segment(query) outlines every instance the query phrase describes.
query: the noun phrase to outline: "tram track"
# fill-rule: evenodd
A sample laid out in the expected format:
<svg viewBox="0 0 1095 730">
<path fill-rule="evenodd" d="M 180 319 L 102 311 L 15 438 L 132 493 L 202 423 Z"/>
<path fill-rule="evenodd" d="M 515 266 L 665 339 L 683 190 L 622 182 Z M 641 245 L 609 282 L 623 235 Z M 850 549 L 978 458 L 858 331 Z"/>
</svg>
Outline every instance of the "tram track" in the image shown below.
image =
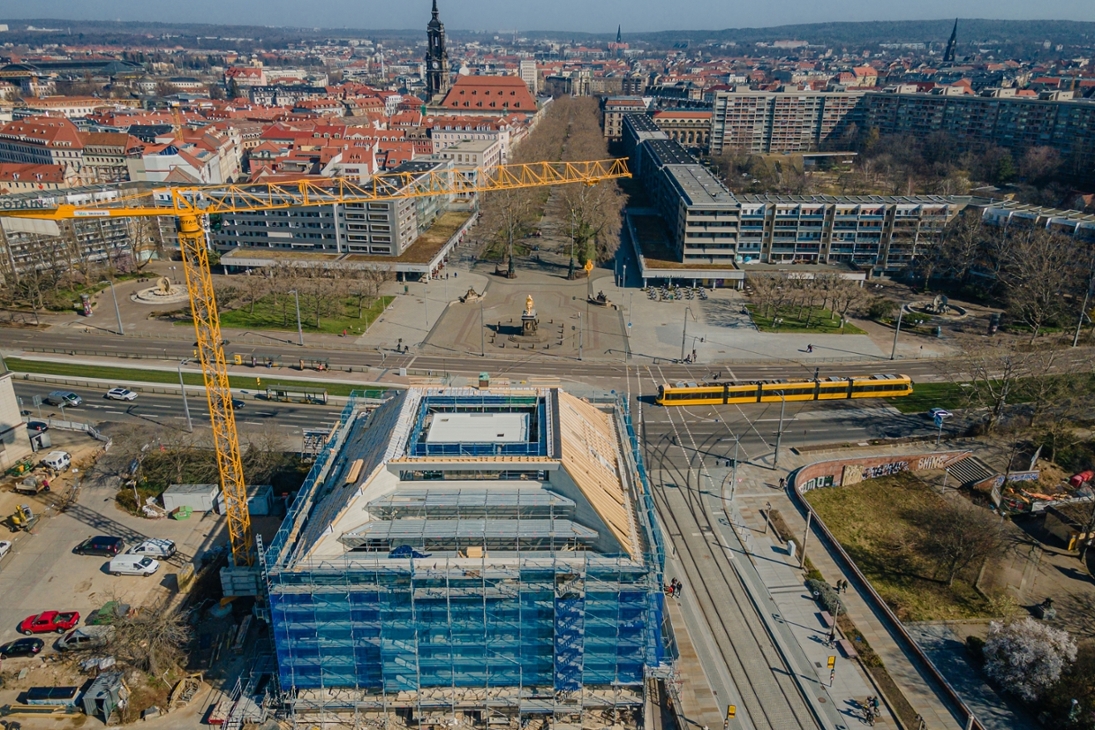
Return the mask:
<svg viewBox="0 0 1095 730">
<path fill-rule="evenodd" d="M 699 613 L 708 625 L 718 657 L 725 665 L 740 697 L 744 712 L 756 730 L 788 730 L 792 728 L 818 728 L 819 724 L 806 700 L 792 670 L 784 660 L 764 622 L 751 601 L 704 503 L 703 476 L 694 466 L 695 443 L 689 456 L 683 438 L 692 439 L 684 418 L 675 421 L 671 409 L 662 409 L 671 424 L 673 438 L 666 432 L 656 445 L 645 442 L 647 464 L 657 469 L 663 477 L 653 489 L 661 520 L 674 545 L 685 575 L 692 578 L 683 588 L 695 596 Z M 680 449 L 687 467 L 683 467 L 669 458 L 673 449 Z M 659 383 L 649 366 L 647 372 L 655 386 Z M 666 474 L 675 481 L 666 481 Z"/>
</svg>

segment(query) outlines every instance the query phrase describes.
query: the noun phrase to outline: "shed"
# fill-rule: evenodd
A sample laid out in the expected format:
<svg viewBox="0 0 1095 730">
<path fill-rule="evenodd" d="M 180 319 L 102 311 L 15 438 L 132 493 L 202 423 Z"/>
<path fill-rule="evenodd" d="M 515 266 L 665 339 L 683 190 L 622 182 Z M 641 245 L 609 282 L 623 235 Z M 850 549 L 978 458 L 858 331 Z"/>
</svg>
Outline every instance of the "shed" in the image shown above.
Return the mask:
<svg viewBox="0 0 1095 730">
<path fill-rule="evenodd" d="M 91 717 L 96 717 L 109 725 L 110 719 L 116 709 L 126 707 L 129 695 L 129 691 L 124 682 L 122 672 L 106 672 L 99 675 L 92 683 L 82 697 L 82 703 L 85 714 Z"/>
<path fill-rule="evenodd" d="M 267 516 L 275 514 L 275 502 L 273 490 L 271 485 L 249 485 L 247 489 L 248 493 L 248 511 L 253 516 Z M 223 495 L 218 492 L 215 498 L 215 511 L 219 514 L 225 514 L 224 500 Z"/>
<path fill-rule="evenodd" d="M 190 507 L 193 512 L 208 512 L 214 510 L 220 487 L 216 484 L 176 484 L 171 486 L 161 494 L 164 505 L 164 508 L 169 512 L 181 507 Z"/>
</svg>

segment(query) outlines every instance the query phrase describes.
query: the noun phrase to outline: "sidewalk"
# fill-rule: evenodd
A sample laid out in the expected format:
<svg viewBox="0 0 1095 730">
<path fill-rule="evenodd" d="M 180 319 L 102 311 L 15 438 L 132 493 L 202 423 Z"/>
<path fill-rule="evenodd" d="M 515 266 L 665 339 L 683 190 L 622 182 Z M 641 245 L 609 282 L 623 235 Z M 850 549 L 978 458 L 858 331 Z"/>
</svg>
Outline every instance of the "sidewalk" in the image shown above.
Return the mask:
<svg viewBox="0 0 1095 730">
<path fill-rule="evenodd" d="M 855 588 L 854 584 L 841 597 L 854 624 L 881 659 L 889 674 L 917 713 L 923 717 L 929 730 L 960 730 L 965 724 L 953 716 L 947 706 L 936 694 L 927 678 L 921 674 L 914 660 L 897 644 L 880 617 Z M 787 470 L 773 471 L 759 466 L 742 464 L 738 470 L 739 484 L 734 502 L 742 514 L 742 523 L 756 534 L 764 531 L 763 509 L 766 502 L 771 502 L 773 508 L 779 510 L 789 528 L 799 536 L 805 532 L 805 520 L 786 493 L 770 486 L 790 471 L 806 464 L 838 456 L 828 452 L 815 452 L 805 455 L 785 454 L 783 463 Z M 821 548 L 816 534 L 811 534 L 806 551 L 812 562 L 831 585 L 841 578 L 848 579 L 829 552 Z M 787 587 L 796 572 L 799 586 L 803 583 L 802 572 L 787 566 L 784 559 L 782 569 L 778 566 L 765 570 L 766 584 L 775 596 L 783 596 L 789 602 L 795 602 L 794 594 L 788 595 Z M 774 551 L 773 536 L 761 537 L 755 541 L 762 546 L 757 552 Z M 920 449 L 892 447 L 871 453 L 906 453 Z M 803 621 L 805 626 L 818 626 L 819 619 L 815 616 L 812 622 Z M 819 610 L 809 601 L 808 615 Z M 808 635 L 804 647 L 813 644 Z"/>
</svg>

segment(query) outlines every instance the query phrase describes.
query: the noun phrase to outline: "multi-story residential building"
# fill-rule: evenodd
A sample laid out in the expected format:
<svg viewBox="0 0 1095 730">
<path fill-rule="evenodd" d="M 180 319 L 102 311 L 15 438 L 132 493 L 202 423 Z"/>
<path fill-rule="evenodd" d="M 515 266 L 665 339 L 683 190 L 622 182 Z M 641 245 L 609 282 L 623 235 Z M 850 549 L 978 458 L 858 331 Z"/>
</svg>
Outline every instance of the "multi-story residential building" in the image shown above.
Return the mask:
<svg viewBox="0 0 1095 730">
<path fill-rule="evenodd" d="M 865 92 L 822 92 L 787 90 L 775 92 L 746 90 L 718 91 L 714 96 L 710 142 L 711 153 L 717 155 L 728 149 L 741 149 L 759 153 L 776 152 L 801 152 L 817 150 L 840 138 L 851 125 L 861 120 L 860 102 Z"/>
<path fill-rule="evenodd" d="M 1033 146 L 1054 147 L 1064 159 L 1067 172 L 1080 179 L 1095 179 L 1095 102 L 1069 99 L 1069 92 L 1045 92 L 1042 98 L 1021 97 L 1002 91 L 989 90 L 975 97 L 962 86 L 940 87 L 936 93 L 913 93 L 914 85 L 902 85 L 885 92 L 856 90 L 827 92 L 797 91 L 716 91 L 711 126 L 711 153 L 716 155 L 730 148 L 759 152 L 800 152 L 850 146 L 853 129 L 876 128 L 881 134 L 925 137 L 935 132 L 946 132 L 967 145 L 998 145 L 1019 154 Z"/>
<path fill-rule="evenodd" d="M 1086 180 L 1095 179 L 1095 103 L 1087 100 L 1062 99 L 1060 94 L 1049 92 L 1042 98 L 905 93 L 873 93 L 866 96 L 863 124 L 885 134 L 904 134 L 924 136 L 941 130 L 961 140 L 979 144 L 990 143 L 1019 153 L 1032 146 L 1049 146 L 1061 154 L 1069 173 Z"/>
<path fill-rule="evenodd" d="M 452 161 L 457 168 L 474 168 L 485 172 L 489 172 L 501 164 L 501 146 L 500 141 L 485 139 L 483 140 L 464 140 L 443 149 L 435 154 L 438 158 Z"/>
<path fill-rule="evenodd" d="M 901 271 L 918 255 L 937 242 L 946 224 L 969 202 L 969 198 L 934 196 L 823 196 L 733 195 L 707 168 L 697 163 L 679 144 L 669 139 L 647 139 L 638 145 L 641 162 L 639 177 L 668 228 L 673 251 L 679 263 L 709 266 L 725 263 L 727 270 L 744 263 L 799 264 L 847 264 L 879 273 Z"/>
<path fill-rule="evenodd" d="M 72 175 L 81 176 L 83 165 L 84 145 L 77 127 L 68 119 L 61 117 L 32 117 L 9 123 L 0 128 L 0 162 L 8 162 L 53 165 L 59 165 L 68 169 Z"/>
<path fill-rule="evenodd" d="M 532 59 L 522 59 L 519 63 L 519 74 L 522 80 L 529 88 L 530 93 L 535 96 L 539 90 L 539 81 L 536 61 Z"/>
<path fill-rule="evenodd" d="M 133 247 L 137 228 L 150 230 L 140 235 L 144 242 L 149 235 L 158 236 L 155 226 L 142 226 L 139 219 L 98 217 L 59 221 L 45 221 L 11 218 L 0 219 L 0 279 L 7 281 L 28 271 L 49 269 L 66 271 L 72 267 L 120 260 L 137 255 Z M 127 191 L 118 189 L 106 189 L 96 186 L 52 192 L 37 190 L 4 196 L 3 204 L 14 208 L 31 207 L 52 208 L 66 204 L 84 204 L 115 199 Z"/>
<path fill-rule="evenodd" d="M 493 140 L 499 143 L 501 165 L 508 161 L 513 145 L 513 126 L 502 117 L 440 116 L 427 119 L 426 123 L 429 128 L 429 137 L 432 144 L 432 153 L 436 154 L 450 146 L 466 140 Z"/>
<path fill-rule="evenodd" d="M 623 133 L 623 119 L 625 115 L 645 112 L 649 107 L 648 101 L 640 97 L 611 97 L 605 99 L 602 106 L 603 116 L 603 132 L 605 137 L 611 141 L 621 141 Z"/>
<path fill-rule="evenodd" d="M 75 178 L 70 175 L 66 176 L 68 169 L 59 165 L 45 165 L 30 163 L 0 163 L 0 195 L 5 195 L 17 193 L 67 189 L 74 186 Z"/>
<path fill-rule="evenodd" d="M 83 166 L 88 183 L 112 183 L 129 181 L 128 158 L 139 153 L 143 146 L 141 141 L 123 132 L 89 132 L 80 134 L 84 145 Z"/>
<path fill-rule="evenodd" d="M 213 245 L 225 252 L 240 248 L 284 249 L 322 253 L 358 253 L 399 257 L 407 250 L 451 202 L 451 196 L 437 195 L 405 198 L 374 202 L 298 207 L 281 210 L 226 214 L 210 235 Z M 422 175 L 451 168 L 452 161 L 416 160 L 399 166 L 392 172 Z"/>
</svg>

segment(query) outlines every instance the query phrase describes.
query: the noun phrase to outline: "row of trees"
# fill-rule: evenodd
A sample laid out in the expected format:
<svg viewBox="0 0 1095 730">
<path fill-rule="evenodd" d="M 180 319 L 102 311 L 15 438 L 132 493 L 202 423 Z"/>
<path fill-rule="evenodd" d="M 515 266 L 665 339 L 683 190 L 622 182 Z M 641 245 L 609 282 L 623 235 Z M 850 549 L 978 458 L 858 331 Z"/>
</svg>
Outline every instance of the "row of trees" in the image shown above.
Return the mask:
<svg viewBox="0 0 1095 730">
<path fill-rule="evenodd" d="M 254 316 L 258 302 L 265 301 L 281 313 L 283 326 L 289 327 L 294 323 L 296 299 L 299 298 L 302 320 L 313 324 L 318 330 L 322 319 L 349 316 L 363 317 L 365 308 L 377 299 L 384 283 L 394 278 L 392 271 L 384 267 L 355 269 L 337 267 L 327 268 L 305 268 L 282 264 L 274 267 L 251 270 L 246 274 L 219 280 L 215 286 L 219 305 L 222 310 L 244 310 Z"/>
<path fill-rule="evenodd" d="M 870 298 L 867 292 L 858 284 L 833 273 L 820 273 L 812 278 L 788 278 L 765 276 L 750 276 L 748 282 L 752 291 L 751 295 L 760 314 L 765 317 L 770 317 L 781 311 L 797 311 L 797 319 L 802 320 L 805 314 L 807 326 L 817 310 L 828 310 L 832 319 L 840 318 L 845 319 L 850 311 L 864 305 Z"/>
<path fill-rule="evenodd" d="M 600 130 L 599 110 L 595 98 L 562 97 L 556 99 L 536 128 L 514 151 L 511 162 L 602 160 L 609 157 L 606 142 Z M 592 186 L 570 185 L 557 191 L 566 215 L 566 226 L 577 256 L 582 260 L 592 259 L 600 261 L 610 259 L 618 246 L 623 198 L 615 181 L 605 181 Z M 478 237 L 489 244 L 505 246 L 510 275 L 514 275 L 514 252 L 523 237 L 537 229 L 549 197 L 548 188 L 530 188 L 485 194 L 482 201 Z"/>
<path fill-rule="evenodd" d="M 1018 153 L 995 145 L 972 147 L 946 132 L 935 132 L 924 137 L 900 135 L 881 135 L 878 130 L 850 124 L 833 146 L 858 153 L 852 167 L 831 178 L 819 177 L 806 172 L 800 155 L 766 155 L 733 148 L 712 159 L 712 163 L 733 192 L 806 194 L 837 191 L 841 194 L 923 194 L 962 195 L 978 184 L 1010 185 L 1019 201 L 1046 206 L 1083 208 L 1085 202 L 1073 194 L 1065 179 L 1072 170 L 1056 149 L 1046 146 L 1032 146 Z"/>
</svg>

